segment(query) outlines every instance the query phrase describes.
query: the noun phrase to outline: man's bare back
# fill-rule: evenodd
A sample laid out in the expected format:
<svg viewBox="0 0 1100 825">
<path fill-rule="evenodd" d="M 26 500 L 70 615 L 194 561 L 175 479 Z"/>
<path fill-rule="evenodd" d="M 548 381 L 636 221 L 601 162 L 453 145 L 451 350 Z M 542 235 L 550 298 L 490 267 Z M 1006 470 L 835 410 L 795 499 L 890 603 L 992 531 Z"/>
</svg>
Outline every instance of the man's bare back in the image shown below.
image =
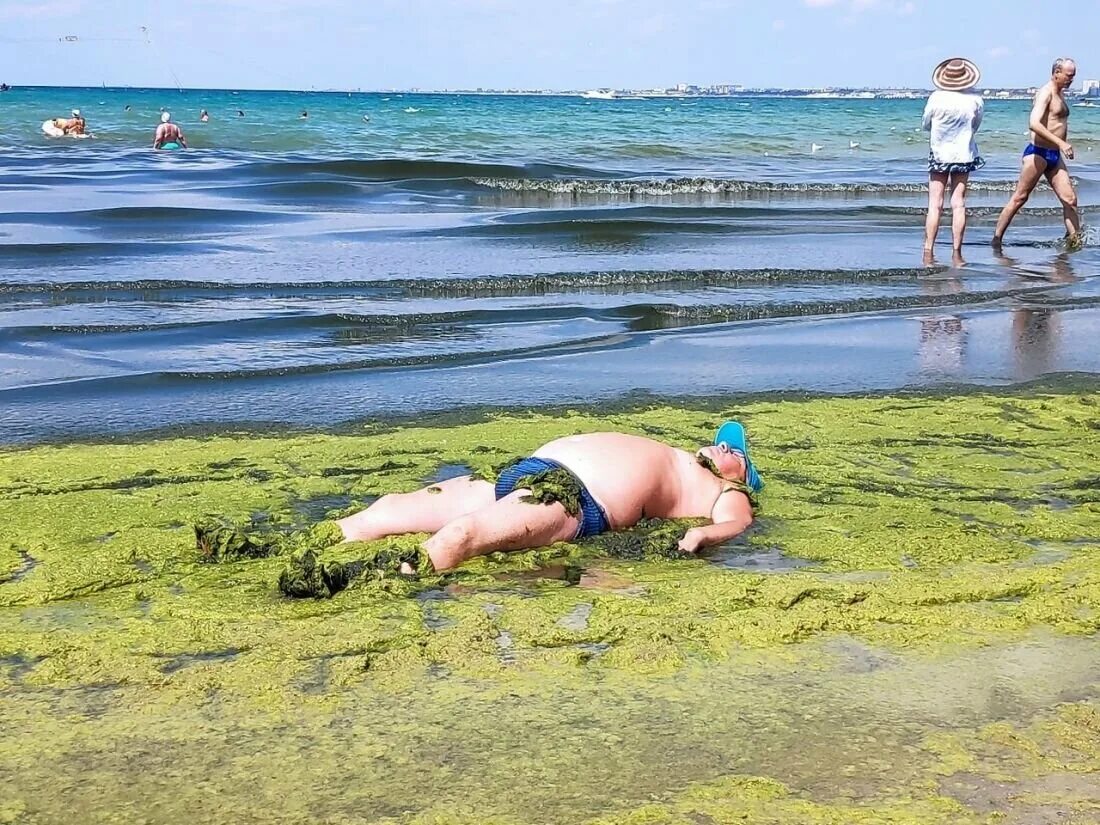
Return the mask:
<svg viewBox="0 0 1100 825">
<path fill-rule="evenodd" d="M 174 143 L 183 148 L 187 149 L 187 143 L 182 131 L 175 123 L 171 122 L 169 113 L 162 113 L 161 124 L 156 128 L 153 145 L 153 149 L 160 149 L 166 145 Z"/>
</svg>

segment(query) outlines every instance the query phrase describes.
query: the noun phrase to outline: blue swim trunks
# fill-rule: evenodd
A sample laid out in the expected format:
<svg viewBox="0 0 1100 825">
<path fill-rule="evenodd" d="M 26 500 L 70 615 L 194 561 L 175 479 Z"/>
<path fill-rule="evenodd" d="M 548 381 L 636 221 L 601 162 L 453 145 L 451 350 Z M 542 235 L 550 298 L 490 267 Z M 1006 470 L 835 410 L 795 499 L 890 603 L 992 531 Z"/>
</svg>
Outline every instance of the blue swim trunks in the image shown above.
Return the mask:
<svg viewBox="0 0 1100 825">
<path fill-rule="evenodd" d="M 1044 159 L 1049 167 L 1053 167 L 1058 165 L 1060 161 L 1060 150 L 1038 147 L 1033 144 L 1029 143 L 1023 152 L 1023 157 L 1034 155 Z"/>
<path fill-rule="evenodd" d="M 559 468 L 571 473 L 567 468 L 555 461 L 532 457 L 521 460 L 505 469 L 499 474 L 495 486 L 495 496 L 498 501 L 514 491 L 517 483 L 521 478 L 541 472 Z M 596 535 L 611 529 L 605 513 L 578 478 L 577 483 L 580 488 L 581 510 L 579 517 L 579 524 L 574 539 Z"/>
</svg>

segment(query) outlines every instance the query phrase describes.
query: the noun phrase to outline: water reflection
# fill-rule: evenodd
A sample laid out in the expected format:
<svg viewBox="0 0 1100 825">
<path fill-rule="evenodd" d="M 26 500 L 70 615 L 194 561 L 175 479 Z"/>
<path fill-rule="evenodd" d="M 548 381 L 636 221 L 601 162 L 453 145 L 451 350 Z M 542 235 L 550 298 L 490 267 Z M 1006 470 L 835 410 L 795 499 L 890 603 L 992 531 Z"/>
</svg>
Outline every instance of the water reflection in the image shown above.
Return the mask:
<svg viewBox="0 0 1100 825">
<path fill-rule="evenodd" d="M 966 351 L 967 335 L 963 317 L 956 313 L 944 313 L 921 317 L 918 350 L 918 361 L 922 372 L 952 375 L 962 372 Z M 966 264 L 959 251 L 953 251 L 952 256 L 952 266 L 939 276 L 921 280 L 921 291 L 928 295 L 958 294 L 964 290 L 961 273 Z M 930 266 L 936 263 L 935 255 L 929 251 L 924 253 L 923 262 Z"/>
<path fill-rule="evenodd" d="M 1057 369 L 1061 328 L 1060 311 L 1052 307 L 1027 304 L 1012 310 L 1011 341 L 1015 374 L 1020 379 L 1027 380 Z M 1053 284 L 1064 284 L 1077 280 L 1069 254 L 1062 251 L 1052 259 L 1050 271 L 1039 276 Z M 997 251 L 995 257 L 998 263 L 1015 272 L 1021 272 L 1018 260 Z M 1031 283 L 1037 273 L 1029 273 L 1032 277 L 1025 279 Z"/>
</svg>

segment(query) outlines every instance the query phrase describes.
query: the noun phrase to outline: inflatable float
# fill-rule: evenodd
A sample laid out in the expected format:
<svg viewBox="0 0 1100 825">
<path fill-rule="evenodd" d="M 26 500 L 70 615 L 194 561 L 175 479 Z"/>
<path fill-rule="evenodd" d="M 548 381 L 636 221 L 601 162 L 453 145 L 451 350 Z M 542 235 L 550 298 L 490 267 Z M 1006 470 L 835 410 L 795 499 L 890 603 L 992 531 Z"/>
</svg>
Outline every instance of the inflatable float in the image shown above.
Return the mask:
<svg viewBox="0 0 1100 825">
<path fill-rule="evenodd" d="M 57 125 L 57 118 L 44 121 L 41 128 L 44 134 L 50 137 L 61 137 L 84 138 L 91 137 L 87 134 L 66 134 L 63 128 Z"/>
</svg>

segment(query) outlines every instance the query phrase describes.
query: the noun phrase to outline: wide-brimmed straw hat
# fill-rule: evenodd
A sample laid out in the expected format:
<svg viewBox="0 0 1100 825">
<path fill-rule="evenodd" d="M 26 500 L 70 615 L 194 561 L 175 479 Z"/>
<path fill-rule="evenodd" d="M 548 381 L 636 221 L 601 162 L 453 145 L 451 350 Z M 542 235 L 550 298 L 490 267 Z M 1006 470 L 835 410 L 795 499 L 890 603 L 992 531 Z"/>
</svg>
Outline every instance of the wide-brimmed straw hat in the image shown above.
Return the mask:
<svg viewBox="0 0 1100 825">
<path fill-rule="evenodd" d="M 933 72 L 932 79 L 935 86 L 940 89 L 950 91 L 962 91 L 975 86 L 980 78 L 980 72 L 973 62 L 964 58 L 949 58 L 938 65 Z"/>
</svg>

